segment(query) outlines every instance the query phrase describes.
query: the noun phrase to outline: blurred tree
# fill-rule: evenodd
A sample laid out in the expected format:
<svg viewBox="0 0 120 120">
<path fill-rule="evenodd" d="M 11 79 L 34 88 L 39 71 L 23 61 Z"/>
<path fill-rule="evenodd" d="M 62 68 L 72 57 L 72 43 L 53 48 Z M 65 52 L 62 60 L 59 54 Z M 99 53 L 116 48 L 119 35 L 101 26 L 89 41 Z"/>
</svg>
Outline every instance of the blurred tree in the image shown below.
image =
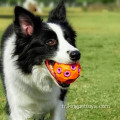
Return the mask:
<svg viewBox="0 0 120 120">
<path fill-rule="evenodd" d="M 42 2 L 46 5 L 47 5 L 51 2 L 57 3 L 59 0 L 35 0 L 40 3 L 41 2 Z"/>
<path fill-rule="evenodd" d="M 0 5 L 2 3 L 6 3 L 8 1 L 6 0 L 0 0 Z"/>
<path fill-rule="evenodd" d="M 111 3 L 117 1 L 115 0 L 101 0 L 102 2 L 106 4 L 107 3 Z"/>
<path fill-rule="evenodd" d="M 60 0 L 35 0 L 40 3 L 41 2 L 42 2 L 46 5 L 47 5 L 52 2 L 56 3 L 55 4 L 60 2 Z M 68 3 L 75 3 L 77 1 L 75 0 L 64 0 Z"/>
<path fill-rule="evenodd" d="M 88 4 L 97 2 L 101 2 L 107 4 L 105 3 L 109 3 L 116 2 L 116 4 L 120 4 L 120 0 L 66 0 L 66 2 L 71 4 L 72 3 L 82 4 L 85 8 L 86 6 L 87 8 Z M 26 0 L 0 0 L 0 3 L 7 3 L 11 5 L 14 5 L 18 3 L 18 2 L 22 3 Z M 50 2 L 54 2 L 55 4 L 59 2 L 61 0 L 34 0 L 40 3 L 41 2 L 42 2 L 46 5 L 49 5 Z"/>
<path fill-rule="evenodd" d="M 116 3 L 117 7 L 120 7 L 120 0 L 116 0 Z"/>
<path fill-rule="evenodd" d="M 90 3 L 101 2 L 104 3 L 109 3 L 117 1 L 120 1 L 120 0 L 74 0 L 78 3 L 82 3 L 86 1 L 88 3 Z"/>
<path fill-rule="evenodd" d="M 74 0 L 77 2 L 75 3 L 82 4 L 84 10 L 87 10 L 88 4 L 93 3 L 100 1 L 101 0 Z"/>
<path fill-rule="evenodd" d="M 99 0 L 74 0 L 78 3 L 85 3 L 83 2 L 91 3 L 101 1 Z"/>
<path fill-rule="evenodd" d="M 19 2 L 21 2 L 21 0 L 7 0 L 7 3 L 11 5 L 15 5 Z"/>
</svg>

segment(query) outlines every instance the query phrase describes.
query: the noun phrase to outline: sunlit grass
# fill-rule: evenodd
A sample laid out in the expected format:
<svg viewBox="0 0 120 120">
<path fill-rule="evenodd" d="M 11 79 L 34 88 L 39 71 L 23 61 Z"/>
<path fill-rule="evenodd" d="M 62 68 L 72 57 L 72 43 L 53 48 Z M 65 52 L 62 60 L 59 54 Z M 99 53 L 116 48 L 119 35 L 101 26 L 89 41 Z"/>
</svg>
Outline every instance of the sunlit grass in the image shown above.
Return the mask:
<svg viewBox="0 0 120 120">
<path fill-rule="evenodd" d="M 0 31 L 4 31 L 7 27 L 8 25 L 12 23 L 12 19 L 10 19 L 0 18 L 0 24 L 1 22 L 0 27 Z"/>
<path fill-rule="evenodd" d="M 13 15 L 13 13 L 14 7 L 0 7 L 0 15 Z"/>
</svg>

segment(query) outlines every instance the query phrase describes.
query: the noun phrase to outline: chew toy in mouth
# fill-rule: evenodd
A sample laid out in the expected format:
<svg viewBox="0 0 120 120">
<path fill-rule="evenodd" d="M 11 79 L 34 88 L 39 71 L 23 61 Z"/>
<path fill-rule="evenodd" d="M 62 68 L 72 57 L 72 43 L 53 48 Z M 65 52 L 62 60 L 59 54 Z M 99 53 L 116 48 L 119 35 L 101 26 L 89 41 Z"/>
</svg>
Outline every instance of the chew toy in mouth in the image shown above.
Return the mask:
<svg viewBox="0 0 120 120">
<path fill-rule="evenodd" d="M 81 72 L 81 67 L 79 63 L 69 64 L 64 64 L 55 62 L 51 60 L 46 60 L 46 65 L 49 71 L 56 81 L 61 87 L 67 87 L 76 80 L 79 76 Z"/>
</svg>

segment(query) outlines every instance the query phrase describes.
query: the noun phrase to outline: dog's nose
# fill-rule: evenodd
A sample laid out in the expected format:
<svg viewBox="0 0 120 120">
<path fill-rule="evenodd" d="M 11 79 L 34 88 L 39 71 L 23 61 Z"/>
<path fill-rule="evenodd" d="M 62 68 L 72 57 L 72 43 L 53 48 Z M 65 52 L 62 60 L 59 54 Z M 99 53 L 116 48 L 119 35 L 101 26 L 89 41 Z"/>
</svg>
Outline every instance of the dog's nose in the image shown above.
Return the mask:
<svg viewBox="0 0 120 120">
<path fill-rule="evenodd" d="M 79 51 L 74 51 L 70 52 L 70 58 L 72 61 L 76 61 L 80 59 L 81 55 Z"/>
</svg>

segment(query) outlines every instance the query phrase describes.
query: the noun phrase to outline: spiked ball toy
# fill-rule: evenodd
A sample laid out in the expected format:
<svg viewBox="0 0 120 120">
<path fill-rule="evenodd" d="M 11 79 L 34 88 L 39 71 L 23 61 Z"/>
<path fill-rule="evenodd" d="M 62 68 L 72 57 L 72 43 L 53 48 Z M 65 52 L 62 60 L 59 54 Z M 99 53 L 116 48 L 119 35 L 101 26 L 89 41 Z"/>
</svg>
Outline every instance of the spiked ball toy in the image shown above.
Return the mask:
<svg viewBox="0 0 120 120">
<path fill-rule="evenodd" d="M 50 72 L 55 79 L 59 84 L 62 83 L 70 84 L 74 82 L 80 75 L 81 71 L 81 67 L 79 63 L 69 64 L 65 64 L 54 62 L 55 63 L 48 62 L 47 66 Z"/>
</svg>

